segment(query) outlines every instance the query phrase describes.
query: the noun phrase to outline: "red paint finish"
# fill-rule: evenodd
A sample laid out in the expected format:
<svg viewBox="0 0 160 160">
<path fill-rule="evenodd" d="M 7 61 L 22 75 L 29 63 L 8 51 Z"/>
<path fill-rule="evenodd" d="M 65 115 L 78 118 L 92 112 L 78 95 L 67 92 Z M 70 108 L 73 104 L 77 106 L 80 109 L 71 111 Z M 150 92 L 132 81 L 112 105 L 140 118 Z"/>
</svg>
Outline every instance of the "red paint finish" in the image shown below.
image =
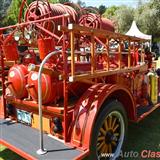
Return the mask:
<svg viewBox="0 0 160 160">
<path fill-rule="evenodd" d="M 77 146 L 78 147 L 83 147 L 83 149 L 85 149 L 89 148 L 90 144 L 91 137 L 92 135 L 92 131 L 95 123 L 96 117 L 102 106 L 102 105 L 107 98 L 115 92 L 119 90 L 123 90 L 125 92 L 131 97 L 133 105 L 129 105 L 134 107 L 130 108 L 130 111 L 132 111 L 132 117 L 135 117 L 134 101 L 133 101 L 131 93 L 125 88 L 121 86 L 109 84 L 97 84 L 89 88 L 81 98 L 77 104 L 75 108 L 74 115 L 73 124 L 72 122 L 73 129 L 71 142 L 72 144 Z"/>
<path fill-rule="evenodd" d="M 50 52 L 54 51 L 55 47 L 55 42 L 53 38 L 40 38 L 42 39 L 38 39 L 38 46 L 40 55 L 39 53 L 39 55 L 41 60 L 43 60 Z"/>
<path fill-rule="evenodd" d="M 62 72 L 61 73 L 63 81 L 48 74 L 42 74 L 42 81 L 41 85 L 42 89 L 42 104 L 43 116 L 52 119 L 55 117 L 61 118 L 63 130 L 59 136 L 63 136 L 65 142 L 71 141 L 72 146 L 78 147 L 85 151 L 81 156 L 77 157 L 77 159 L 83 159 L 89 152 L 90 143 L 93 129 L 96 119 L 102 108 L 105 101 L 111 99 L 115 99 L 121 102 L 126 110 L 126 111 L 130 120 L 136 120 L 135 103 L 134 97 L 130 91 L 133 87 L 132 80 L 124 77 L 122 73 L 118 79 L 116 75 L 105 77 L 93 78 L 89 76 L 83 80 L 88 80 L 84 83 L 79 81 L 71 83 L 68 81 L 69 79 L 72 63 L 69 62 L 70 54 L 68 54 L 70 42 L 68 31 L 58 32 L 58 25 L 62 25 L 65 29 L 69 23 L 75 23 L 92 28 L 110 31 L 109 37 L 112 37 L 114 31 L 114 27 L 111 21 L 95 14 L 91 13 L 84 15 L 78 15 L 78 12 L 72 7 L 61 4 L 51 4 L 47 1 L 34 1 L 27 7 L 24 17 L 25 23 L 21 23 L 24 7 L 27 0 L 23 0 L 20 9 L 19 20 L 19 24 L 8 27 L 0 28 L 0 32 L 8 28 L 17 28 L 8 36 L 4 39 L 4 43 L 2 45 L 4 54 L 7 60 L 18 60 L 17 44 L 14 40 L 14 33 L 18 28 L 22 31 L 26 28 L 33 27 L 33 31 L 38 30 L 35 33 L 38 41 L 36 45 L 39 50 L 40 59 L 43 60 L 48 54 L 56 49 L 62 51 L 61 55 L 53 56 L 48 62 L 48 66 L 54 71 Z M 38 72 L 32 71 L 28 74 L 27 67 L 28 63 L 33 59 L 24 59 L 23 63 L 27 66 L 22 65 L 15 65 L 10 69 L 7 84 L 13 95 L 8 98 L 7 101 L 13 104 L 14 107 L 37 114 L 38 110 L 38 105 L 33 101 L 38 101 Z M 114 69 L 128 65 L 129 56 L 122 55 L 122 63 L 119 67 L 120 54 L 116 51 L 112 51 L 116 54 L 113 58 L 107 57 L 107 55 L 98 55 L 90 54 L 93 59 L 95 58 L 95 64 L 91 65 L 92 61 L 84 54 L 76 56 L 79 62 L 75 62 L 75 70 L 76 74 L 87 73 L 95 66 L 95 71 L 107 68 Z M 74 46 L 71 47 L 71 51 L 77 48 L 77 52 L 84 45 L 84 49 L 90 47 L 90 38 L 83 33 L 81 39 L 76 32 L 75 40 L 73 37 Z M 5 101 L 4 97 L 5 93 L 4 76 L 2 75 L 3 92 L 2 101 L 3 102 L 0 109 L 0 116 L 5 116 Z M 17 149 L 3 141 L 0 142 L 5 144 L 13 150 L 29 159 L 33 159 L 21 150 Z M 131 65 L 137 65 L 138 57 L 131 52 Z M 100 44 L 107 49 L 109 49 L 107 45 L 99 38 L 95 39 L 96 44 Z M 28 97 L 28 93 L 32 97 L 32 101 L 26 101 L 22 99 Z M 33 44 L 26 41 L 26 46 L 35 47 Z M 77 98 L 72 103 L 72 95 Z M 81 59 L 87 59 L 87 62 L 81 61 Z M 129 82 L 128 89 L 123 86 L 128 84 Z M 53 129 L 53 122 L 51 122 L 51 129 Z M 90 87 L 92 83 L 97 83 L 97 84 Z M 2 60 L 2 67 L 4 70 L 4 65 Z M 71 53 L 72 62 L 74 59 Z M 104 84 L 98 82 L 108 83 Z M 113 36 L 116 38 L 115 33 Z M 109 40 L 106 41 L 109 44 Z"/>
<path fill-rule="evenodd" d="M 89 114 L 90 107 L 91 107 L 93 102 L 96 103 L 98 102 L 96 101 L 95 100 L 95 96 L 97 96 L 98 91 L 102 84 L 98 84 L 89 88 L 87 92 L 83 95 L 77 104 L 75 108 L 73 123 L 74 127 L 73 127 L 71 143 L 74 145 L 81 147 L 89 148 L 88 146 L 84 146 L 83 142 L 83 138 L 85 130 L 86 130 L 85 128 L 87 128 L 87 131 L 88 140 L 84 143 L 88 143 L 90 140 L 90 138 L 89 133 L 91 132 L 91 128 L 93 121 L 95 114 L 96 116 L 97 110 L 95 110 L 89 120 Z M 86 126 L 86 124 L 88 120 L 90 123 L 90 125 L 88 129 Z"/>
<path fill-rule="evenodd" d="M 12 104 L 17 108 L 28 111 L 29 112 L 38 113 L 38 105 L 33 101 L 27 101 L 16 99 L 11 99 L 11 103 L 10 100 L 10 99 L 11 98 L 7 97 L 7 101 L 8 101 Z M 55 114 L 58 115 L 63 115 L 64 109 L 63 107 L 58 107 L 55 105 L 50 105 L 52 106 L 46 105 L 42 105 L 43 114 L 46 116 L 49 115 L 47 116 L 51 116 Z M 71 109 L 72 108 L 68 109 L 71 110 Z"/>
<path fill-rule="evenodd" d="M 27 66 L 21 65 L 14 65 L 14 66 L 10 68 L 8 75 L 8 84 L 7 84 L 9 89 L 10 89 L 12 93 L 15 97 L 20 99 L 23 98 L 27 97 L 28 95 L 27 91 L 25 87 L 27 83 L 27 75 L 28 73 Z"/>
<path fill-rule="evenodd" d="M 57 3 L 58 4 L 53 4 L 51 3 L 38 1 L 38 4 L 37 1 L 33 1 L 26 10 L 25 12 L 25 16 L 24 18 L 26 22 L 33 21 L 50 17 L 63 15 L 68 14 L 67 23 L 67 24 L 72 23 L 78 22 L 77 21 L 78 17 L 78 13 L 75 10 L 75 9 L 69 6 L 63 4 Z M 56 35 L 61 35 L 61 32 L 58 31 L 57 28 L 58 25 L 62 25 L 62 19 L 56 19 L 53 21 L 47 21 L 42 23 L 41 26 L 42 26 L 49 31 L 53 33 L 56 33 Z M 22 10 L 21 13 L 19 17 L 20 22 L 21 21 L 22 15 Z M 24 5 L 22 2 L 21 11 L 24 6 Z"/>
<path fill-rule="evenodd" d="M 44 104 L 51 103 L 55 100 L 60 98 L 61 96 L 62 98 L 63 92 L 62 88 L 63 86 L 62 81 L 58 81 L 57 79 L 57 82 L 55 78 L 54 80 L 50 75 L 42 74 L 41 87 L 42 87 L 42 103 Z M 33 100 L 38 101 L 38 72 L 33 72 L 33 71 L 28 74 L 28 89 L 29 93 L 33 99 Z"/>
<path fill-rule="evenodd" d="M 73 159 L 76 160 L 82 160 L 83 158 L 87 158 L 85 157 L 89 155 L 89 150 L 87 150 L 75 158 Z"/>
<path fill-rule="evenodd" d="M 109 31 L 114 32 L 115 28 L 114 30 L 114 26 L 112 22 L 113 21 L 109 21 L 111 20 L 105 18 L 101 18 L 101 16 L 93 13 L 89 13 L 89 14 L 82 15 L 80 19 L 79 20 L 79 24 L 84 26 L 89 27 L 96 29 L 103 29 Z"/>
<path fill-rule="evenodd" d="M 6 107 L 5 109 L 6 105 L 6 101 L 3 95 L 2 97 L 1 95 L 0 100 L 0 118 L 5 118 L 6 116 Z"/>
<path fill-rule="evenodd" d="M 18 60 L 19 56 L 18 57 L 17 43 L 15 42 L 13 42 L 9 44 L 2 45 L 2 49 L 4 54 L 7 61 L 14 61 Z"/>
<path fill-rule="evenodd" d="M 32 50 L 28 51 L 30 50 L 28 50 L 23 53 L 25 54 L 22 60 L 24 65 L 29 65 L 30 63 L 35 64 L 36 64 L 36 53 Z"/>
<path fill-rule="evenodd" d="M 0 103 L 0 118 L 5 118 L 6 114 L 6 99 L 5 98 L 6 90 L 4 82 L 5 84 L 5 78 L 4 74 L 5 76 L 4 63 L 4 57 L 1 52 L 1 48 L 0 47 L 1 58 L 0 56 L 1 60 L 0 62 L 1 64 L 1 73 L 2 87 L 2 96 L 0 98 L 1 98 Z"/>
</svg>

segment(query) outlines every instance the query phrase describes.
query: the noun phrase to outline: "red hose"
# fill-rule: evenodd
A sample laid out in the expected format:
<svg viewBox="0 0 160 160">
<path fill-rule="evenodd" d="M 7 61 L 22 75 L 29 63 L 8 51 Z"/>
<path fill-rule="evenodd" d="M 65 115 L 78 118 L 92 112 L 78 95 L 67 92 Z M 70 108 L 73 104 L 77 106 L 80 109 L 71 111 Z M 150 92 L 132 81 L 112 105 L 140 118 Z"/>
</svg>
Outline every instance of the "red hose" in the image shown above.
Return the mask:
<svg viewBox="0 0 160 160">
<path fill-rule="evenodd" d="M 57 16 L 65 14 L 68 14 L 69 16 L 67 19 L 67 23 L 66 25 L 70 23 L 78 23 L 81 25 L 97 29 L 102 29 L 114 32 L 114 28 L 113 23 L 109 20 L 105 18 L 101 18 L 101 16 L 97 14 L 91 13 L 85 14 L 81 16 L 79 20 L 78 19 L 78 12 L 72 7 L 68 5 L 60 4 L 61 3 L 53 4 L 49 3 L 40 1 L 36 1 L 31 3 L 25 13 L 25 21 L 31 21 L 46 18 L 53 16 Z M 44 23 L 38 24 L 40 25 L 46 29 L 52 32 L 56 32 L 56 34 L 60 35 L 58 31 L 57 32 L 57 27 L 58 25 L 62 25 L 62 19 L 56 19 L 53 21 L 48 21 Z"/>
<path fill-rule="evenodd" d="M 43 18 L 46 18 L 50 16 L 56 16 L 64 14 L 68 14 L 71 16 L 68 19 L 68 23 L 76 23 L 78 18 L 78 15 L 76 11 L 72 7 L 58 3 L 56 4 L 50 4 L 49 3 L 50 7 L 48 6 L 47 2 L 38 1 L 38 2 L 36 1 L 34 2 L 32 2 L 29 6 L 25 14 L 25 21 L 31 21 Z M 56 20 L 54 23 L 58 25 L 61 25 L 60 20 Z"/>
<path fill-rule="evenodd" d="M 114 30 L 114 26 L 113 24 L 109 19 L 105 18 L 101 18 L 100 15 L 94 14 L 95 13 L 90 13 L 88 14 L 82 15 L 79 21 L 79 24 L 85 26 L 90 27 L 96 29 L 102 29 L 107 30 L 113 32 L 114 32 L 115 28 Z"/>
</svg>

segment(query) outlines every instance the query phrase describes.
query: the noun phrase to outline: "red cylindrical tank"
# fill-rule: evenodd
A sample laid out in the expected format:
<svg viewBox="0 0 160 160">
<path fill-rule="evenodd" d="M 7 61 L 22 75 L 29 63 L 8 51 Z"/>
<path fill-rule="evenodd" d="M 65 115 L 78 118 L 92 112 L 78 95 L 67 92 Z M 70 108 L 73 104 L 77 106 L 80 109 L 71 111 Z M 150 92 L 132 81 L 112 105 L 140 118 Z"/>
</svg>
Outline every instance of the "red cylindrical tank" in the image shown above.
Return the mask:
<svg viewBox="0 0 160 160">
<path fill-rule="evenodd" d="M 105 30 L 107 30 L 113 32 L 115 31 L 114 25 L 112 21 L 106 18 L 101 18 L 101 28 Z"/>
<path fill-rule="evenodd" d="M 51 75 L 43 74 L 42 75 L 41 83 L 42 91 L 42 104 L 46 104 L 51 103 L 63 96 L 63 86 L 62 81 L 58 81 L 50 76 Z M 38 72 L 32 71 L 31 71 L 28 76 L 28 89 L 29 93 L 31 96 L 33 100 L 38 101 Z"/>
<path fill-rule="evenodd" d="M 11 68 L 10 69 L 8 75 L 8 87 L 11 91 L 13 95 L 17 98 L 21 99 L 27 97 L 28 93 L 25 87 L 27 83 L 27 75 L 28 73 L 27 66 L 23 65 L 15 65 Z"/>
</svg>

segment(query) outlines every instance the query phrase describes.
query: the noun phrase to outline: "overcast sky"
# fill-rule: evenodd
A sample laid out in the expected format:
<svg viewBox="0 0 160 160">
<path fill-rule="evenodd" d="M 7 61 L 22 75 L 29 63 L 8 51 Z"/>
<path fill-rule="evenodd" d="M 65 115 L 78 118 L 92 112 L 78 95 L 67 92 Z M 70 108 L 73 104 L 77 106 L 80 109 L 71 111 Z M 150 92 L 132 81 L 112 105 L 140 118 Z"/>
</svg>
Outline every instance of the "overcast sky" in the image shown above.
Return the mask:
<svg viewBox="0 0 160 160">
<path fill-rule="evenodd" d="M 98 7 L 100 5 L 110 6 L 114 5 L 118 6 L 119 5 L 124 5 L 122 4 L 127 5 L 132 7 L 136 7 L 138 3 L 139 0 L 80 0 L 84 2 L 85 2 L 87 6 L 94 6 Z M 150 0 L 141 0 L 142 2 L 146 2 Z M 78 1 L 76 0 L 71 0 L 76 3 Z"/>
</svg>

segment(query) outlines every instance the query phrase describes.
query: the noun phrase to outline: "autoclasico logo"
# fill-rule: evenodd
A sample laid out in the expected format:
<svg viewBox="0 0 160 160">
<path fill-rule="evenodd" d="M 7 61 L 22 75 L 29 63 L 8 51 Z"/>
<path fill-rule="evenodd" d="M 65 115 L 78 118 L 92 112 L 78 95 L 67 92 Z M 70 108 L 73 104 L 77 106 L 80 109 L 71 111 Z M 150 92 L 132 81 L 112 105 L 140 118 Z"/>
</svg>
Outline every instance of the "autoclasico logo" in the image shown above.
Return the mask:
<svg viewBox="0 0 160 160">
<path fill-rule="evenodd" d="M 146 150 L 142 150 L 141 152 L 133 151 L 124 151 L 126 152 L 121 151 L 119 157 L 123 159 L 128 158 L 140 158 L 140 157 L 144 159 L 152 158 L 156 159 L 158 158 L 159 160 L 160 156 L 160 151 Z M 114 157 L 114 153 L 101 153 L 102 154 L 98 157 L 101 159 L 102 158 L 112 158 Z"/>
<path fill-rule="evenodd" d="M 121 151 L 119 157 L 124 158 L 138 158 L 139 156 L 139 152 L 134 151 L 130 151 L 126 152 L 125 150 L 125 152 Z"/>
<path fill-rule="evenodd" d="M 155 158 L 153 159 L 157 158 L 160 158 L 160 151 L 144 150 L 141 152 L 141 157 L 144 158 Z"/>
</svg>

